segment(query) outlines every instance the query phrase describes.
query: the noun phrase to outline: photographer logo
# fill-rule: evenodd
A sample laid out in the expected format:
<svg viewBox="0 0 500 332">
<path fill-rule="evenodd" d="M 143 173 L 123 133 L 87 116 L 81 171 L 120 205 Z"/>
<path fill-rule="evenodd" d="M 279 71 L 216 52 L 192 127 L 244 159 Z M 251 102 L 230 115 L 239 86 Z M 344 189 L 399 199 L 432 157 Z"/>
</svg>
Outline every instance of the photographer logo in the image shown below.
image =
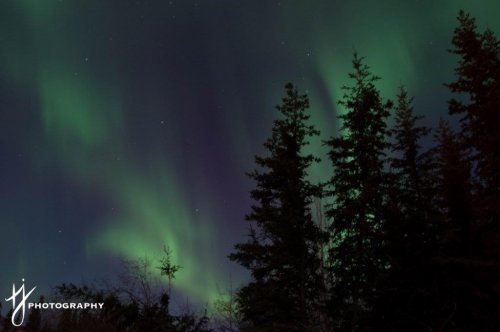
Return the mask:
<svg viewBox="0 0 500 332">
<path fill-rule="evenodd" d="M 17 291 L 16 288 L 15 283 L 13 283 L 12 290 L 12 296 L 4 300 L 8 301 L 12 301 L 12 305 L 13 311 L 11 319 L 12 325 L 17 326 L 15 327 L 21 326 L 24 320 L 26 308 L 26 301 L 36 288 L 36 286 L 31 289 L 27 294 L 25 290 L 24 279 L 22 279 L 22 285 Z M 19 315 L 18 323 L 16 323 L 16 319 Z"/>
<path fill-rule="evenodd" d="M 39 303 L 27 302 L 28 299 L 37 287 L 36 286 L 27 292 L 24 284 L 25 280 L 21 278 L 22 284 L 18 290 L 14 282 L 12 286 L 12 295 L 4 300 L 12 303 L 12 311 L 11 322 L 13 326 L 18 327 L 22 325 L 25 319 L 26 311 L 32 309 L 49 309 L 51 310 L 56 309 L 73 310 L 77 309 L 88 310 L 95 310 L 103 308 L 104 303 L 90 303 L 86 302 L 82 303 L 69 302 L 63 303 L 55 302 L 45 303 L 47 302 Z"/>
</svg>

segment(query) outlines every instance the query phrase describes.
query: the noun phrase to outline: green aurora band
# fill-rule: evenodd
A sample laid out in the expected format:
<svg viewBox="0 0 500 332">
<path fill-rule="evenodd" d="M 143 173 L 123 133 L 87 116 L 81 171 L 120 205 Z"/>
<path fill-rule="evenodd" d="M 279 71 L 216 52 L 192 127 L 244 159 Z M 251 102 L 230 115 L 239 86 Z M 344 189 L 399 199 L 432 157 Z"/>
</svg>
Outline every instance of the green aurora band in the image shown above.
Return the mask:
<svg viewBox="0 0 500 332">
<path fill-rule="evenodd" d="M 72 17 L 69 13 L 52 11 L 55 2 L 24 1 L 26 17 L 36 35 L 32 40 L 41 43 L 7 54 L 10 58 L 2 59 L 13 78 L 25 84 L 29 82 L 30 87 L 38 92 L 40 115 L 45 137 L 45 144 L 55 151 L 47 157 L 32 150 L 34 167 L 50 167 L 54 157 L 59 168 L 82 187 L 91 190 L 98 188 L 108 196 L 113 203 L 112 213 L 101 220 L 102 228 L 89 235 L 87 241 L 87 253 L 90 258 L 105 253 L 114 253 L 126 259 L 136 260 L 146 257 L 157 262 L 165 244 L 173 251 L 173 263 L 182 266 L 173 284 L 184 294 L 195 301 L 213 300 L 218 295 L 216 281 L 226 278 L 214 268 L 217 264 L 211 254 L 212 232 L 213 226 L 208 209 L 204 208 L 203 223 L 195 224 L 198 218 L 187 205 L 182 188 L 176 181 L 175 173 L 169 169 L 167 160 L 158 159 L 149 162 L 150 170 L 147 174 L 136 167 L 137 161 L 117 158 L 101 158 L 111 153 L 115 156 L 126 155 L 123 116 L 120 101 L 122 97 L 112 81 L 103 81 L 85 73 L 84 69 L 76 71 L 86 60 L 80 57 L 86 50 L 70 38 L 78 33 L 64 28 Z M 34 50 L 34 58 L 24 58 Z M 20 266 L 18 270 L 26 271 L 26 266 Z M 70 45 L 70 51 L 64 51 Z M 33 67 L 25 66 L 33 63 Z"/>
<path fill-rule="evenodd" d="M 0 67 L 17 87 L 32 91 L 37 99 L 45 149 L 35 149 L 32 144 L 26 144 L 31 156 L 33 168 L 56 167 L 84 190 L 102 193 L 112 208 L 85 237 L 86 252 L 89 259 L 103 254 L 114 255 L 127 259 L 158 258 L 164 244 L 172 248 L 174 264 L 182 265 L 173 286 L 194 300 L 210 302 L 218 295 L 216 282 L 225 282 L 229 278 L 219 266 L 223 259 L 214 247 L 224 230 L 217 230 L 215 202 L 210 200 L 211 191 L 202 184 L 195 190 L 203 204 L 194 209 L 167 152 L 141 160 L 128 153 L 126 134 L 129 129 L 124 105 L 127 92 L 117 77 L 120 69 L 110 54 L 101 53 L 100 74 L 86 68 L 94 59 L 88 49 L 96 49 L 111 41 L 106 33 L 100 40 L 91 40 L 86 34 L 88 28 L 78 20 L 79 11 L 89 13 L 92 5 L 79 2 L 64 6 L 54 0 L 19 0 L 7 7 L 7 29 L 0 29 L 0 36 L 8 51 L 0 51 Z M 475 2 L 446 0 L 438 3 L 429 1 L 424 4 L 389 1 L 390 5 L 381 6 L 378 1 L 346 2 L 334 6 L 329 0 L 314 4 L 294 0 L 281 8 L 276 7 L 270 17 L 276 17 L 276 22 L 268 23 L 278 43 L 284 40 L 282 53 L 290 56 L 289 63 L 283 64 L 288 70 L 271 72 L 255 82 L 262 85 L 262 98 L 269 110 L 262 114 L 263 133 L 254 134 L 248 124 L 244 96 L 221 96 L 219 101 L 228 111 L 223 113 L 221 121 L 230 143 L 228 154 L 234 157 L 242 173 L 253 168 L 254 147 L 268 136 L 273 116 L 272 105 L 279 103 L 282 95 L 282 83 L 293 77 L 300 90 L 308 90 L 311 99 L 312 121 L 321 131 L 323 139 L 336 133 L 339 127 L 334 119 L 338 101 L 342 96 L 341 86 L 348 82 L 347 75 L 351 68 L 350 57 L 354 48 L 367 57 L 367 62 L 376 74 L 382 77 L 379 86 L 384 97 L 394 97 L 399 85 L 405 84 L 412 94 L 426 96 L 427 89 L 443 93 L 442 82 L 451 75 L 453 66 L 441 43 L 443 35 L 449 39 L 455 23 L 453 19 L 460 8 L 467 9 L 498 32 L 500 3 L 492 1 Z M 208 50 L 211 72 L 223 75 L 236 69 L 210 46 Z M 330 177 L 329 164 L 324 161 L 310 171 L 314 181 Z M 425 71 L 418 67 L 422 57 L 435 53 L 436 46 L 441 54 Z M 324 156 L 325 148 L 319 139 L 308 148 L 313 153 Z M 97 29 L 113 32 L 112 22 L 101 17 Z M 20 257 L 16 264 L 20 274 L 26 271 L 25 257 Z M 259 36 L 246 36 L 251 47 L 259 48 Z M 175 127 L 168 127 L 173 138 L 183 134 Z M 428 38 L 439 31 L 435 46 Z M 307 7 L 314 6 L 313 15 Z M 228 83 L 238 84 L 237 78 Z M 433 16 L 423 20 L 424 14 Z M 161 103 L 169 103 L 167 96 Z M 447 16 L 445 24 L 440 20 Z"/>
</svg>

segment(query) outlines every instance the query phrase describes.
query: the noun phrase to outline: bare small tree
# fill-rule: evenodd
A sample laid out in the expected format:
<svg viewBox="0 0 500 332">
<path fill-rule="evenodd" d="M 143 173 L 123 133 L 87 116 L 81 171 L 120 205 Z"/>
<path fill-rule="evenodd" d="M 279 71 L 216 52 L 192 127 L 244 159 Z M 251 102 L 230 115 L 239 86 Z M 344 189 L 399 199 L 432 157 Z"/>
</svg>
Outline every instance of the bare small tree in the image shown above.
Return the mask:
<svg viewBox="0 0 500 332">
<path fill-rule="evenodd" d="M 238 311 L 236 291 L 233 287 L 232 279 L 230 279 L 229 287 L 224 290 L 218 289 L 218 298 L 213 302 L 214 311 L 213 318 L 217 326 L 219 331 L 226 332 L 234 332 L 239 331 L 239 327 L 241 322 L 241 316 Z"/>
<path fill-rule="evenodd" d="M 155 303 L 157 294 L 155 293 L 160 287 L 160 282 L 158 278 L 154 276 L 152 269 L 152 259 L 146 256 L 133 260 L 124 261 L 124 271 L 120 278 L 121 280 L 121 285 L 118 291 L 124 293 L 132 300 L 146 307 L 150 307 Z"/>
</svg>

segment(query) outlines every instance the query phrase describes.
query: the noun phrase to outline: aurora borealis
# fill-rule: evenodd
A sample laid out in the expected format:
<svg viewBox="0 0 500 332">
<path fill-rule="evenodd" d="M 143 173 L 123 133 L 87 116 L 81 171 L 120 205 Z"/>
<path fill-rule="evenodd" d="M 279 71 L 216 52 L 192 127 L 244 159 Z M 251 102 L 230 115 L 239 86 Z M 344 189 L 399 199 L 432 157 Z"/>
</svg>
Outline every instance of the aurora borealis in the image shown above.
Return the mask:
<svg viewBox="0 0 500 332">
<path fill-rule="evenodd" d="M 325 139 L 338 129 L 335 118 L 342 85 L 346 83 L 353 49 L 357 49 L 381 80 L 379 85 L 385 98 L 394 98 L 399 85 L 404 84 L 415 98 L 415 110 L 433 124 L 445 112 L 448 93 L 442 83 L 450 81 L 455 59 L 447 53 L 458 9 L 469 11 L 484 25 L 500 32 L 500 2 L 490 1 L 231 1 L 132 1 L 8 0 L 0 2 L 0 233 L 2 237 L 0 248 L 0 291 L 6 294 L 13 281 L 23 278 L 45 290 L 60 283 L 112 278 L 122 260 L 159 255 L 165 243 L 173 250 L 175 262 L 182 266 L 173 284 L 177 292 L 199 303 L 213 300 L 219 286 L 245 278 L 245 273 L 226 259 L 233 245 L 246 235 L 244 216 L 249 210 L 248 192 L 253 184 L 244 174 L 254 168 L 253 155 L 263 152 L 262 144 L 268 136 L 285 81 L 292 81 L 310 94 L 312 118 Z M 329 173 L 329 165 L 321 164 L 311 172 L 314 179 Z M 323 152 L 320 139 L 311 146 L 320 156 Z"/>
</svg>

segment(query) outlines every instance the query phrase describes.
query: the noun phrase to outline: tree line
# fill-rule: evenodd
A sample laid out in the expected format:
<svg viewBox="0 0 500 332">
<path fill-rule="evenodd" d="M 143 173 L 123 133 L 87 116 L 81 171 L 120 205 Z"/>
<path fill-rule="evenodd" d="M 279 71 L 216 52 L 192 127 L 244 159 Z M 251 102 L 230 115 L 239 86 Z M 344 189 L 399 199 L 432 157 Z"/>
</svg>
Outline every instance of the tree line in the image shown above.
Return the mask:
<svg viewBox="0 0 500 332">
<path fill-rule="evenodd" d="M 377 87 L 379 78 L 372 73 L 364 58 L 354 53 L 349 85 L 343 87 L 344 94 L 339 104 L 346 111 L 337 117 L 342 126 L 339 135 L 323 140 L 329 151 L 327 157 L 332 167 L 331 177 L 320 184 L 310 183 L 307 170 L 321 157 L 304 153 L 309 140 L 320 133 L 310 122 L 308 95 L 300 94 L 292 83 L 286 84 L 286 95 L 277 109 L 281 117 L 274 122 L 271 136 L 264 144 L 268 154 L 254 158 L 258 169 L 248 174 L 257 185 L 250 193 L 254 203 L 246 219 L 250 222 L 248 241 L 236 245 L 229 258 L 251 271 L 251 280 L 237 292 L 236 298 L 241 320 L 241 331 L 497 331 L 500 325 L 500 44 L 491 30 L 478 31 L 474 18 L 462 11 L 458 14 L 458 26 L 454 32 L 451 52 L 460 58 L 455 70 L 455 81 L 445 84 L 455 97 L 448 102 L 450 115 L 459 119 L 460 127 L 456 130 L 443 118 L 434 129 L 426 127 L 412 105 L 412 98 L 404 86 L 392 101 L 383 97 Z M 321 223 L 313 218 L 312 204 L 322 198 L 325 214 Z M 422 141 L 431 135 L 433 147 L 424 147 Z M 395 124 L 388 128 L 389 119 Z"/>
</svg>

